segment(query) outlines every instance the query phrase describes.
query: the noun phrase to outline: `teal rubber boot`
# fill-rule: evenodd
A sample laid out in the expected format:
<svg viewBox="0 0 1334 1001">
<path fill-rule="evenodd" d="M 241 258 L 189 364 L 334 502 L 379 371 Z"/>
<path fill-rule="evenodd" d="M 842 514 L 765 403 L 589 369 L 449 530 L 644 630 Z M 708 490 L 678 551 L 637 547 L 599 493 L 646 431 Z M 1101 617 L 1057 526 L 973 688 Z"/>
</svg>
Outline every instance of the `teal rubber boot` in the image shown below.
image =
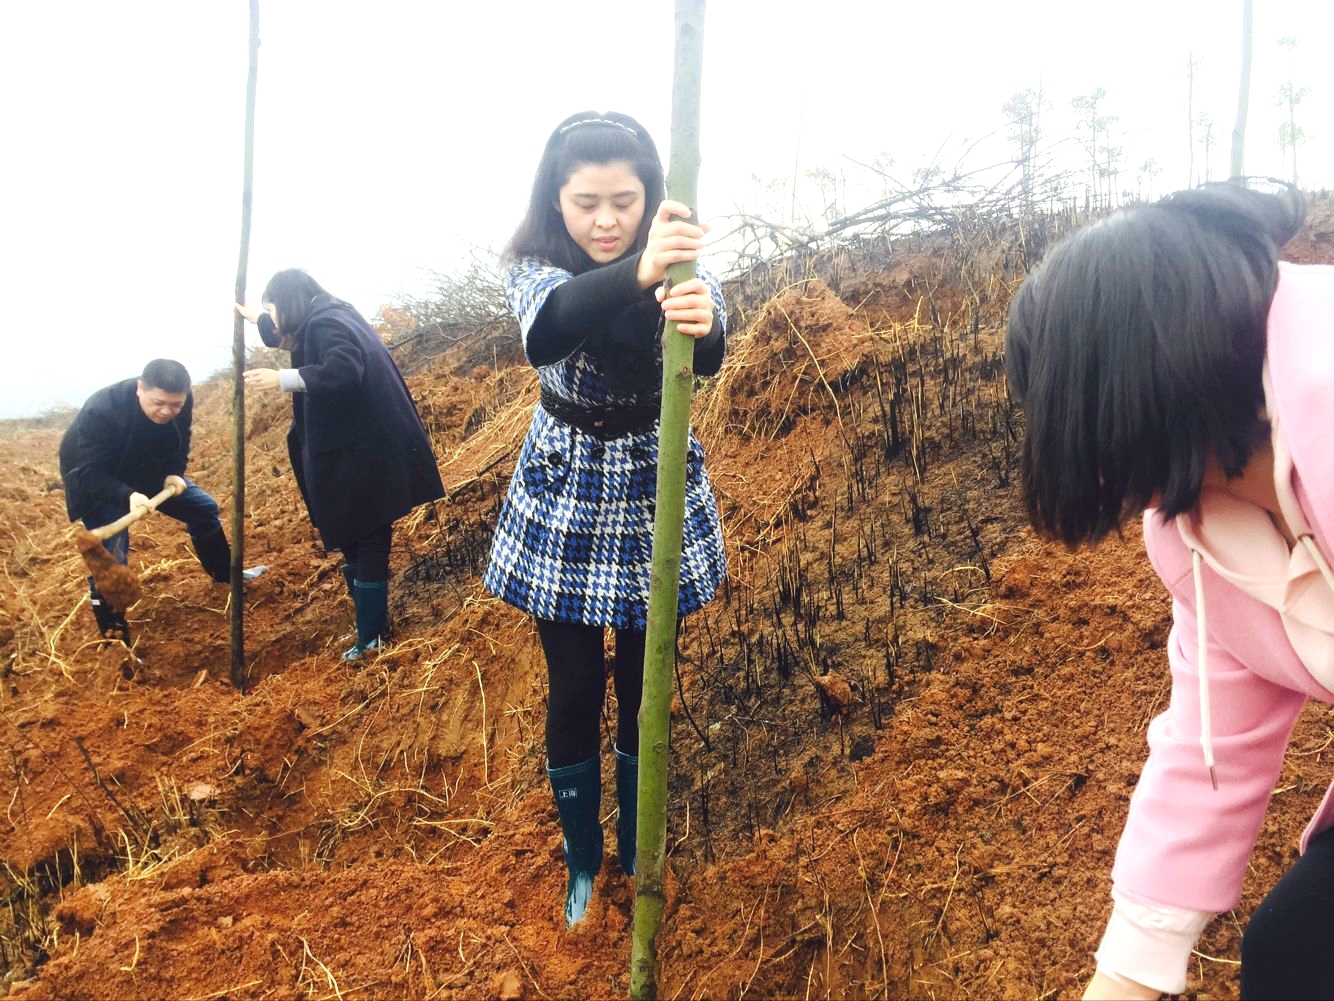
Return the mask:
<svg viewBox="0 0 1334 1001">
<path fill-rule="evenodd" d="M 618 810 L 616 829 L 618 844 L 618 855 L 621 867 L 625 875 L 633 877 L 636 873 L 638 757 L 626 754 L 618 748 L 614 748 L 616 763 L 616 787 Z"/>
<path fill-rule="evenodd" d="M 560 819 L 563 837 L 563 850 L 568 872 L 565 912 L 567 929 L 577 923 L 584 915 L 592 896 L 594 881 L 601 867 L 603 855 L 603 833 L 599 818 L 601 791 L 600 759 L 596 756 L 581 762 L 554 769 L 546 767 Z"/>
<path fill-rule="evenodd" d="M 353 600 L 355 609 L 355 581 L 358 570 L 358 563 L 343 563 L 340 569 L 345 580 L 348 596 Z M 339 635 L 338 642 L 356 641 L 355 624 L 353 631 Z"/>
<path fill-rule="evenodd" d="M 353 579 L 353 592 L 357 636 L 355 644 L 341 655 L 344 661 L 358 661 L 369 651 L 380 649 L 388 638 L 389 624 L 387 609 L 387 581 L 375 582 L 365 582 Z"/>
</svg>

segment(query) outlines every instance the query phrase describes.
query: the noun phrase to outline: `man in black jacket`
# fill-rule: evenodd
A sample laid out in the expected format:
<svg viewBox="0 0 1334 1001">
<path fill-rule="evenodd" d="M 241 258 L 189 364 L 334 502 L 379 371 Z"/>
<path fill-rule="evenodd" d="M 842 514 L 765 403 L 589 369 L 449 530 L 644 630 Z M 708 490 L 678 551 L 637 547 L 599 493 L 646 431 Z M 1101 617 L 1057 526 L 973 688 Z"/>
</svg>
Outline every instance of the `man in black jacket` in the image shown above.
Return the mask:
<svg viewBox="0 0 1334 1001">
<path fill-rule="evenodd" d="M 112 522 L 128 512 L 147 505 L 149 496 L 168 486 L 176 486 L 178 494 L 162 503 L 159 510 L 185 524 L 203 569 L 215 582 L 226 583 L 230 578 L 231 551 L 219 519 L 218 506 L 209 494 L 183 477 L 189 456 L 192 414 L 191 382 L 188 372 L 178 361 L 157 358 L 146 365 L 141 377 L 127 379 L 95 392 L 86 402 L 61 440 L 59 455 L 69 520 L 81 519 L 90 529 Z M 90 601 L 101 636 L 117 636 L 129 645 L 129 631 L 124 616 L 107 606 L 90 579 Z M 121 565 L 128 562 L 129 529 L 104 541 L 103 545 Z"/>
</svg>

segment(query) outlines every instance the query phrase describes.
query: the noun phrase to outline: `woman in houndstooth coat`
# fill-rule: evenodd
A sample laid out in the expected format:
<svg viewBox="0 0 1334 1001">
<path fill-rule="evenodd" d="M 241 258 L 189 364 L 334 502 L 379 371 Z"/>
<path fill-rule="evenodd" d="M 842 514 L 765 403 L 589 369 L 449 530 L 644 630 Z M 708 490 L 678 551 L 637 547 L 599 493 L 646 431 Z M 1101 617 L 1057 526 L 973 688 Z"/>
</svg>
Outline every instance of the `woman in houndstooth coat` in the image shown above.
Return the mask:
<svg viewBox="0 0 1334 1001">
<path fill-rule="evenodd" d="M 523 445 L 497 524 L 484 584 L 490 592 L 534 617 L 548 666 L 547 767 L 562 825 L 569 878 L 565 912 L 568 925 L 583 917 L 602 858 L 599 724 L 605 689 L 604 629 L 615 629 L 614 679 L 618 705 L 616 759 L 619 859 L 628 876 L 634 872 L 638 730 L 656 483 L 662 323 L 665 316 L 697 340 L 693 368 L 699 376 L 717 373 L 725 351 L 725 310 L 717 280 L 705 270 L 666 293 L 662 284 L 668 264 L 697 260 L 705 229 L 689 222 L 690 208 L 664 199 L 663 170 L 653 141 L 635 119 L 613 113 L 583 112 L 562 121 L 548 141 L 536 174 L 528 212 L 509 245 L 508 303 L 520 323 L 527 358 L 538 369 L 542 397 Z M 690 436 L 678 615 L 685 616 L 711 600 L 726 571 L 720 522 L 699 442 Z"/>
</svg>

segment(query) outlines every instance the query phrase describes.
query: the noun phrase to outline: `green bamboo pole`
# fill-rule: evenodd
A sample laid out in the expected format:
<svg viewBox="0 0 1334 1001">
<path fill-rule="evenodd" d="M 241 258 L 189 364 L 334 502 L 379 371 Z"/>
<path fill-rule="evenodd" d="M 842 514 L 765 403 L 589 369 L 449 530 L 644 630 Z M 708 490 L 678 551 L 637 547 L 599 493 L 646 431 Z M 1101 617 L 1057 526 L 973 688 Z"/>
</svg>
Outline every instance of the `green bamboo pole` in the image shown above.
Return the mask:
<svg viewBox="0 0 1334 1001">
<path fill-rule="evenodd" d="M 638 783 L 636 881 L 630 985 L 631 999 L 657 998 L 656 937 L 665 902 L 663 879 L 666 836 L 667 779 L 669 759 L 669 715 L 674 664 L 682 539 L 685 508 L 685 478 L 695 341 L 669 321 L 664 335 L 662 396 L 655 514 L 642 701 L 639 716 L 640 740 Z M 667 198 L 695 207 L 699 159 L 699 116 L 703 60 L 704 0 L 675 0 L 676 31 L 670 164 L 667 182 Z M 696 277 L 694 262 L 670 265 L 667 276 L 668 286 Z"/>
<path fill-rule="evenodd" d="M 244 380 L 245 355 L 244 318 L 235 312 L 233 339 L 233 468 L 234 476 L 230 580 L 231 594 L 230 606 L 231 648 L 230 677 L 235 688 L 244 691 L 247 686 L 244 646 L 243 614 L 244 522 L 245 496 L 245 435 Z M 252 196 L 252 176 L 254 133 L 254 119 L 259 41 L 258 0 L 249 0 L 249 65 L 246 99 L 241 236 L 234 302 L 245 303 Z"/>
</svg>

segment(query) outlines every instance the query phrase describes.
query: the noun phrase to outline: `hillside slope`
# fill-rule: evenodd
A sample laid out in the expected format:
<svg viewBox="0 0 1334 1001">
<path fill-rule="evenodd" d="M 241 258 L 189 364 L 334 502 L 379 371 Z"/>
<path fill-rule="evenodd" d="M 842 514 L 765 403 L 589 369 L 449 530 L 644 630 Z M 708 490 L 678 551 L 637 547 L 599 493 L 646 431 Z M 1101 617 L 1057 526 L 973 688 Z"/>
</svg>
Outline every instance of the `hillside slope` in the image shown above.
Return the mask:
<svg viewBox="0 0 1334 1001">
<path fill-rule="evenodd" d="M 682 635 L 669 826 L 669 903 L 660 951 L 668 997 L 1076 997 L 1108 909 L 1108 871 L 1150 718 L 1167 697 L 1164 645 L 1171 613 L 1133 533 L 1090 554 L 1037 543 L 1022 525 L 1015 478 L 1021 417 L 1004 387 L 1001 322 L 1021 267 L 993 241 L 906 241 L 825 262 L 815 274 L 769 276 L 766 294 L 739 298 L 728 363 L 697 395 L 694 414 L 727 528 L 729 585 Z M 320 551 L 285 459 L 286 401 L 261 397 L 248 413 L 248 557 L 271 567 L 246 593 L 247 648 L 255 685 L 242 695 L 228 685 L 227 591 L 202 578 L 179 525 L 154 518 L 132 537 L 146 597 L 131 611 L 136 656 L 93 642 L 81 562 L 68 536 L 56 460 L 59 429 L 14 427 L 0 433 L 0 534 L 9 552 L 0 586 L 0 650 L 7 801 L 0 837 L 7 908 L 0 910 L 0 955 L 14 994 L 28 998 L 164 996 L 209 998 L 617 996 L 626 990 L 633 887 L 609 857 L 589 919 L 565 932 L 558 825 L 541 767 L 545 668 L 529 622 L 479 589 L 491 528 L 536 396 L 536 375 L 513 359 L 480 365 L 456 348 L 409 376 L 450 496 L 400 523 L 392 570 L 397 644 L 357 672 L 337 660 L 352 619 L 335 556 Z M 1192 982 L 1201 997 L 1235 996 L 1238 946 L 1245 915 L 1294 855 L 1297 834 L 1326 786 L 1327 715 L 1321 707 L 1303 717 L 1254 860 L 1242 908 L 1210 925 Z M 192 476 L 229 508 L 229 390 L 215 383 L 198 387 Z M 1334 215 L 1325 201 L 1292 254 L 1304 260 L 1334 260 Z"/>
</svg>

